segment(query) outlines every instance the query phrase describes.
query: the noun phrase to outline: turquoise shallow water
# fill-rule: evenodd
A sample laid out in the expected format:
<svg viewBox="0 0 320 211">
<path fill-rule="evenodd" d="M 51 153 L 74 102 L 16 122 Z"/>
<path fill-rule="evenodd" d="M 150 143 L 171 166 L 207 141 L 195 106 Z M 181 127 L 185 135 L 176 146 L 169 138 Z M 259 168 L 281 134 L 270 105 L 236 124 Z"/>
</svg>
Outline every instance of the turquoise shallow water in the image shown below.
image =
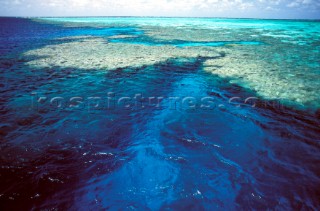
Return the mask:
<svg viewBox="0 0 320 211">
<path fill-rule="evenodd" d="M 0 210 L 45 209 L 98 210 L 102 209 L 177 210 L 208 210 L 297 209 L 316 210 L 320 208 L 319 194 L 320 176 L 319 170 L 320 126 L 317 96 L 311 95 L 319 89 L 319 21 L 290 21 L 210 19 L 106 18 L 84 18 L 40 19 L 0 18 L 0 77 L 1 81 L 0 108 Z M 111 63 L 118 67 L 110 69 L 92 65 L 106 64 L 119 58 L 108 55 L 110 49 L 112 55 L 121 50 L 121 56 L 128 59 Z M 167 50 L 165 46 L 176 47 L 180 50 L 168 59 L 152 62 L 148 61 L 170 53 L 174 48 Z M 218 68 L 217 72 L 206 71 L 208 60 L 218 60 L 229 59 L 224 62 L 214 63 L 209 68 Z M 262 78 L 258 83 L 272 79 L 276 86 L 268 84 L 259 87 L 251 81 Z M 226 77 L 222 73 L 229 73 L 228 64 L 240 74 Z M 116 45 L 103 52 L 95 50 L 89 46 L 98 46 L 100 50 L 109 45 Z M 286 85 L 291 83 L 304 86 L 287 91 Z M 207 49 L 206 53 L 189 56 L 188 52 Z M 285 93 L 283 102 L 269 96 Z M 142 50 L 157 57 L 141 53 L 143 58 L 131 57 Z M 293 95 L 305 96 L 299 103 Z M 216 52 L 216 56 L 208 56 L 210 52 Z M 247 67 L 252 68 L 252 73 L 246 72 Z M 160 47 L 148 51 L 149 47 Z"/>
<path fill-rule="evenodd" d="M 138 41 L 137 38 L 132 38 L 134 39 L 125 39 L 127 40 L 119 39 L 111 39 L 110 42 L 119 43 L 127 43 L 140 45 L 155 46 L 171 45 L 177 47 L 197 47 L 201 46 L 206 47 L 204 46 L 216 47 L 228 45 L 232 44 L 241 45 L 260 45 L 263 43 L 253 41 L 249 42 L 251 41 L 224 41 L 218 42 L 220 41 L 212 42 L 185 42 L 181 41 L 169 42 L 153 42 L 143 41 Z"/>
</svg>

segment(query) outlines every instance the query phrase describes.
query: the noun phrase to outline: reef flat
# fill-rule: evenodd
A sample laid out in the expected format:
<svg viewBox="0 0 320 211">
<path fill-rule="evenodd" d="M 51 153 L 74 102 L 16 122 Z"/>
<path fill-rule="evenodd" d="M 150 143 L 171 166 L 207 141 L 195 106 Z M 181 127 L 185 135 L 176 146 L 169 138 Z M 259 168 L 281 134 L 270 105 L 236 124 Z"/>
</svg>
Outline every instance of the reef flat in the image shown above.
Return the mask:
<svg viewBox="0 0 320 211">
<path fill-rule="evenodd" d="M 35 59 L 27 63 L 29 65 L 36 68 L 53 67 L 69 68 L 94 69 L 98 69 L 108 71 L 120 68 L 133 67 L 140 67 L 154 64 L 166 61 L 173 58 L 219 57 L 220 53 L 212 49 L 197 47 L 199 48 L 178 48 L 170 45 L 156 46 L 150 46 L 126 43 L 111 43 L 106 39 L 93 37 L 76 41 L 55 45 L 50 45 L 40 49 L 36 49 L 25 53 L 25 57 L 34 58 L 40 57 L 40 59 Z M 71 36 L 67 39 L 73 39 Z"/>
<path fill-rule="evenodd" d="M 250 24 L 243 20 L 236 22 L 228 21 L 211 23 L 210 20 L 203 19 L 188 21 L 184 19 L 156 19 L 151 22 L 128 18 L 127 20 L 117 19 L 103 20 L 97 18 L 89 22 L 84 19 L 45 18 L 36 21 L 58 24 L 73 28 L 87 26 L 97 30 L 92 36 L 81 40 L 74 40 L 77 36 L 63 37 L 58 39 L 74 39 L 72 42 L 50 45 L 26 52 L 25 56 L 37 58 L 27 63 L 33 67 L 53 67 L 109 70 L 128 67 L 139 67 L 163 62 L 175 58 L 207 58 L 203 60 L 204 70 L 228 79 L 232 82 L 256 92 L 258 96 L 270 100 L 276 99 L 288 106 L 294 106 L 300 109 L 318 110 L 320 103 L 320 98 L 317 92 L 320 88 L 320 80 L 312 80 L 318 76 L 319 64 L 318 58 L 320 37 L 318 33 L 320 24 L 311 22 L 304 25 L 298 22 L 279 21 L 275 23 L 267 23 L 256 21 Z M 105 27 L 104 33 L 98 32 Z"/>
</svg>

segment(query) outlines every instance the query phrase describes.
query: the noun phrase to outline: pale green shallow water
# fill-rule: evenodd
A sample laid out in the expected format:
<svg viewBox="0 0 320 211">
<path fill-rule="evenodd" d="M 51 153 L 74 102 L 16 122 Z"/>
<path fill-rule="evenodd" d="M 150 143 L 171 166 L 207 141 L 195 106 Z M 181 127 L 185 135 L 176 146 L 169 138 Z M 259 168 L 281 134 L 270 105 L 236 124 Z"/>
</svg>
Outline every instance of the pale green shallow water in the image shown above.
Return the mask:
<svg viewBox="0 0 320 211">
<path fill-rule="evenodd" d="M 137 30 L 133 37 L 127 37 L 115 39 L 104 33 L 92 34 L 97 38 L 102 38 L 108 42 L 115 43 L 114 47 L 106 46 L 109 52 L 115 51 L 119 48 L 124 48 L 123 57 L 131 58 L 136 45 L 142 48 L 141 52 L 145 51 L 150 56 L 133 63 L 128 62 L 125 66 L 137 66 L 155 63 L 176 57 L 196 57 L 198 52 L 201 57 L 211 56 L 209 51 L 226 55 L 224 58 L 204 61 L 204 70 L 228 79 L 232 82 L 252 90 L 264 99 L 279 99 L 287 105 L 305 109 L 318 110 L 320 103 L 320 98 L 318 94 L 320 87 L 320 32 L 320 22 L 312 21 L 266 20 L 235 19 L 185 18 L 118 18 L 42 18 L 36 20 L 50 23 L 61 24 L 67 27 L 92 27 L 98 30 L 107 27 L 131 27 Z M 67 47 L 60 45 L 51 47 L 55 49 L 61 47 L 61 55 L 55 51 L 50 51 L 50 46 L 26 53 L 30 55 L 47 54 L 54 61 L 51 65 L 81 67 L 80 62 L 72 62 L 61 65 L 60 57 L 73 49 L 71 42 Z M 108 60 L 98 62 L 93 59 L 87 62 L 89 67 L 91 61 L 107 68 L 112 69 L 124 66 Z M 77 51 L 83 50 L 83 54 L 77 55 L 81 61 L 86 60 L 87 50 L 91 47 L 89 43 Z M 173 54 L 176 48 L 185 48 L 184 53 Z M 32 61 L 33 66 L 40 65 L 41 61 Z M 161 59 L 153 58 L 160 54 L 166 58 Z M 158 46 L 166 46 L 162 48 L 149 50 Z M 88 41 L 97 44 L 96 40 Z M 74 47 L 79 46 L 76 41 Z M 101 44 L 101 49 L 105 48 Z"/>
</svg>

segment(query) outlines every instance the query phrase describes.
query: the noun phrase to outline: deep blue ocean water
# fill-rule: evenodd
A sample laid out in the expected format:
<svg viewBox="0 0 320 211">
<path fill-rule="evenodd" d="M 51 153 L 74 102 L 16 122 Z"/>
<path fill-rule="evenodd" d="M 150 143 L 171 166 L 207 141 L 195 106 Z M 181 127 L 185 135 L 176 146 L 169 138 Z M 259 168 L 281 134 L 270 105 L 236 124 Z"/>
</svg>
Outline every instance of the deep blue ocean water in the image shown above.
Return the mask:
<svg viewBox="0 0 320 211">
<path fill-rule="evenodd" d="M 132 26 L 103 27 L 97 28 L 85 26 L 70 27 L 18 18 L 0 18 L 0 25 L 0 210 L 134 210 L 301 210 L 320 210 L 320 128 L 319 113 L 279 105 L 275 102 L 264 100 L 253 107 L 251 103 L 243 103 L 244 99 L 256 96 L 254 92 L 203 71 L 202 58 L 187 59 L 175 58 L 159 64 L 134 68 L 126 68 L 109 71 L 68 68 L 34 68 L 24 64 L 33 58 L 22 57 L 24 52 L 51 44 L 67 42 L 56 38 L 83 36 L 142 35 L 143 31 Z M 179 47 L 208 45 L 221 46 L 228 44 L 259 45 L 267 44 L 256 40 L 248 41 L 239 40 L 235 42 L 187 42 L 175 41 L 171 44 Z M 49 99 L 58 96 L 64 99 L 60 108 L 44 99 L 38 100 L 45 96 Z M 158 45 L 157 41 L 130 39 L 126 41 L 146 45 Z M 118 95 L 131 97 L 114 106 Z M 189 96 L 195 97 L 196 103 L 179 100 Z M 72 106 L 80 100 L 84 102 L 80 107 Z M 241 97 L 233 102 L 228 100 L 235 96 Z M 147 99 L 154 96 L 164 97 L 160 99 Z M 103 99 L 88 99 L 97 95 Z M 210 97 L 210 101 L 200 101 L 205 97 Z M 175 102 L 171 96 L 180 97 Z M 208 106 L 201 108 L 201 102 Z"/>
</svg>

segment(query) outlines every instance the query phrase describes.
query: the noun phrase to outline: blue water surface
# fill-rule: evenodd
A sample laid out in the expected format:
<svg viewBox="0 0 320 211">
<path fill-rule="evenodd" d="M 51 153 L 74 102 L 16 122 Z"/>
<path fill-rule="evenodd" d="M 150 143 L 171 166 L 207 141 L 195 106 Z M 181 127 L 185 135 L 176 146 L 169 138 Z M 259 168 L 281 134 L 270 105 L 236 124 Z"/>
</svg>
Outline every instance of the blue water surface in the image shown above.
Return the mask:
<svg viewBox="0 0 320 211">
<path fill-rule="evenodd" d="M 144 40 L 144 39 L 140 41 L 136 39 L 111 39 L 110 42 L 115 43 L 126 43 L 142 45 L 151 46 L 156 46 L 171 45 L 177 47 L 206 47 L 204 46 L 213 47 L 217 47 L 229 45 L 259 45 L 263 44 L 262 42 L 254 41 L 224 41 L 204 42 L 190 42 L 186 41 L 176 40 L 170 42 L 166 41 L 150 41 Z"/>
<path fill-rule="evenodd" d="M 256 96 L 254 91 L 245 89 L 204 71 L 202 66 L 203 58 L 186 59 L 175 58 L 159 64 L 137 68 L 116 69 L 111 71 L 70 68 L 36 68 L 25 65 L 29 58 L 22 58 L 23 52 L 49 44 L 68 42 L 54 39 L 67 36 L 96 35 L 139 35 L 139 28 L 129 27 L 99 29 L 87 27 L 74 28 L 17 18 L 0 18 L 0 25 L 0 120 L 0 210 L 50 209 L 67 210 L 228 210 L 316 210 L 320 208 L 320 186 L 319 155 L 320 123 L 318 114 L 280 106 L 270 101 L 256 102 L 256 107 L 251 103 L 244 103 L 244 99 Z M 58 96 L 64 99 L 60 107 L 44 98 L 51 99 Z M 176 47 L 201 46 L 204 43 L 175 43 Z M 115 106 L 117 97 L 130 97 Z M 228 44 L 218 42 L 205 44 L 216 46 Z M 231 44 L 262 44 L 258 42 L 241 43 Z M 193 99 L 181 100 L 191 95 Z M 239 97 L 231 102 L 231 97 Z"/>
</svg>

